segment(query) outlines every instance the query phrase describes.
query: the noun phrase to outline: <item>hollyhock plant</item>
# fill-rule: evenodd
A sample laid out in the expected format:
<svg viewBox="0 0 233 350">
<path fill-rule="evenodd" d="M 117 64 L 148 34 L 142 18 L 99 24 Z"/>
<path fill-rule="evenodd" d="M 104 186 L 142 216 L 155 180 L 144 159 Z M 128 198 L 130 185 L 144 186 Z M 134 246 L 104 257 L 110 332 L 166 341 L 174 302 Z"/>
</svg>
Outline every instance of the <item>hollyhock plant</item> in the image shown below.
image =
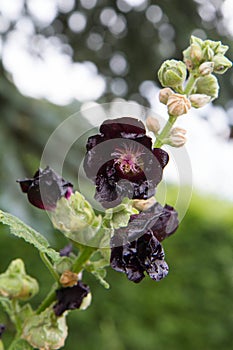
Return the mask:
<svg viewBox="0 0 233 350">
<path fill-rule="evenodd" d="M 44 170 L 38 169 L 32 178 L 28 179 L 28 178 L 16 181 L 20 184 L 21 189 L 23 193 L 27 193 L 28 199 L 31 204 L 38 208 L 46 210 L 51 210 L 55 209 L 57 201 L 63 196 L 68 199 L 72 193 L 73 185 L 65 180 L 57 174 L 54 170 L 47 166 Z"/>
<path fill-rule="evenodd" d="M 99 128 L 99 133 L 88 138 L 84 158 L 84 169 L 88 178 L 95 184 L 95 199 L 105 208 L 103 213 L 93 207 L 79 191 L 73 191 L 73 185 L 64 179 L 48 166 L 44 170 L 39 169 L 32 178 L 18 180 L 22 192 L 27 194 L 29 202 L 38 208 L 50 211 L 50 217 L 53 227 L 63 233 L 67 241 L 65 248 L 58 250 L 53 249 L 45 237 L 14 216 L 0 210 L 0 222 L 9 226 L 11 233 L 31 244 L 39 251 L 41 259 L 54 279 L 54 283 L 41 303 L 35 311 L 28 301 L 39 291 L 38 281 L 33 277 L 28 275 L 21 259 L 13 260 L 7 270 L 0 273 L 0 302 L 15 327 L 15 337 L 9 349 L 22 349 L 26 350 L 37 349 L 56 350 L 64 346 L 68 331 L 66 317 L 74 309 L 84 310 L 90 305 L 91 299 L 90 287 L 82 281 L 86 278 L 85 272 L 91 273 L 103 287 L 109 288 L 106 278 L 106 267 L 110 265 L 116 271 L 124 273 L 130 282 L 139 283 L 147 276 L 154 281 L 159 281 L 167 276 L 169 269 L 162 244 L 163 241 L 174 234 L 179 226 L 178 213 L 172 206 L 159 204 L 155 197 L 157 186 L 162 179 L 164 169 L 169 159 L 168 153 L 160 147 L 166 145 L 173 147 L 182 147 L 186 141 L 186 130 L 180 127 L 173 127 L 177 119 L 188 112 L 192 107 L 200 108 L 215 99 L 219 92 L 219 84 L 215 74 L 223 74 L 232 64 L 225 56 L 228 47 L 218 42 L 200 39 L 192 36 L 189 47 L 183 52 L 183 61 L 169 60 L 164 62 L 159 70 L 158 77 L 163 88 L 159 94 L 159 101 L 167 107 L 168 119 L 163 127 L 156 118 L 148 116 L 145 123 L 154 140 L 146 134 L 146 129 L 142 121 L 132 117 L 119 115 L 118 118 L 105 120 Z M 5 349 L 1 337 L 5 329 L 4 325 L 0 323 L 0 350 Z"/>
<path fill-rule="evenodd" d="M 136 199 L 145 199 L 149 198 L 155 194 L 155 188 L 162 179 L 163 169 L 168 162 L 169 158 L 167 152 L 159 148 L 152 148 L 152 139 L 146 135 L 146 131 L 142 122 L 137 119 L 126 117 L 110 120 L 106 120 L 100 127 L 100 134 L 89 137 L 87 144 L 87 152 L 84 161 L 84 169 L 88 177 L 93 180 L 96 186 L 96 193 L 95 198 L 105 207 L 113 207 L 119 204 L 124 197 Z"/>
</svg>

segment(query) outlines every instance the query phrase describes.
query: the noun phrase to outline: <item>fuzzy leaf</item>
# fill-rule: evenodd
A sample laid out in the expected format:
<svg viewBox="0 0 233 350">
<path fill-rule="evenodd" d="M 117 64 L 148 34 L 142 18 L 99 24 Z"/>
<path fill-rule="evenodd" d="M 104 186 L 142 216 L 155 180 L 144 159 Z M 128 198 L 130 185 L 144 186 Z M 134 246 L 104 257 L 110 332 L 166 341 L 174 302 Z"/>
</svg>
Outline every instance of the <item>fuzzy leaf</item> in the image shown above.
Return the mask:
<svg viewBox="0 0 233 350">
<path fill-rule="evenodd" d="M 19 219 L 11 214 L 4 212 L 0 210 L 0 220 L 3 224 L 8 225 L 12 234 L 20 238 L 22 238 L 27 242 L 33 245 L 41 252 L 42 252 L 48 255 L 54 262 L 58 260 L 59 259 L 59 255 L 56 251 L 49 247 L 49 243 L 44 236 L 43 236 L 38 232 L 24 223 Z"/>
<path fill-rule="evenodd" d="M 10 346 L 8 350 L 33 350 L 33 346 L 32 348 L 31 345 L 26 341 L 22 339 L 17 339 L 19 340 L 14 341 Z"/>
</svg>

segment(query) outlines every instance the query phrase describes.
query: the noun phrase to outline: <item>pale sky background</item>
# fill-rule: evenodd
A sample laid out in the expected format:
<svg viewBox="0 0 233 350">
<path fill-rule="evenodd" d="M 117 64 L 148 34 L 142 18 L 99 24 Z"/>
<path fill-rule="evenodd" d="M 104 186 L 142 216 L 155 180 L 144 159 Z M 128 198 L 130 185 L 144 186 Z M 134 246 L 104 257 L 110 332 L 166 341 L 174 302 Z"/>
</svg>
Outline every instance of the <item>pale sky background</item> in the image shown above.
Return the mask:
<svg viewBox="0 0 233 350">
<path fill-rule="evenodd" d="M 30 18 L 19 16 L 23 4 L 23 0 L 0 0 L 0 32 L 4 32 L 9 26 L 10 20 L 19 18 L 16 29 L 9 37 L 3 49 L 0 41 L 0 53 L 5 67 L 11 74 L 14 82 L 20 91 L 27 96 L 38 98 L 45 98 L 58 105 L 66 105 L 76 99 L 84 103 L 98 99 L 103 93 L 105 89 L 105 80 L 98 72 L 97 68 L 92 62 L 72 63 L 69 53 L 70 49 L 67 44 L 67 55 L 61 52 L 60 43 L 54 38 L 46 39 L 40 36 L 34 44 L 33 49 L 29 43 L 29 37 L 35 32 Z M 193 184 L 196 188 L 207 193 L 213 193 L 219 196 L 233 200 L 233 178 L 232 174 L 233 148 L 233 142 L 226 142 L 226 137 L 229 132 L 227 125 L 227 119 L 223 108 L 209 105 L 198 112 L 193 109 L 188 115 L 182 116 L 177 124 L 187 129 L 188 140 L 186 147 L 192 164 Z M 73 8 L 74 0 L 28 0 L 29 8 L 32 16 L 40 23 L 41 27 L 46 27 L 55 17 L 58 9 L 68 12 Z M 150 101 L 152 110 L 165 117 L 167 108 L 158 102 L 158 88 L 152 80 L 140 84 L 140 93 Z M 224 18 L 224 23 L 229 33 L 233 37 L 233 0 L 225 0 L 221 8 Z M 69 25 L 78 33 L 85 29 L 86 19 L 82 12 L 77 12 L 69 18 Z M 204 18 L 211 19 L 214 9 L 211 0 L 202 1 L 196 0 L 199 5 L 199 14 Z M 165 176 L 169 181 L 176 182 L 177 178 L 172 161 L 170 166 L 166 169 Z M 129 9 L 136 6 L 142 6 L 146 5 L 146 0 L 125 0 Z M 91 8 L 95 6 L 97 0 L 80 0 L 84 7 Z M 40 53 L 43 59 L 31 54 L 31 49 Z M 209 123 L 200 116 L 211 115 Z M 151 72 L 151 80 L 155 73 Z"/>
</svg>

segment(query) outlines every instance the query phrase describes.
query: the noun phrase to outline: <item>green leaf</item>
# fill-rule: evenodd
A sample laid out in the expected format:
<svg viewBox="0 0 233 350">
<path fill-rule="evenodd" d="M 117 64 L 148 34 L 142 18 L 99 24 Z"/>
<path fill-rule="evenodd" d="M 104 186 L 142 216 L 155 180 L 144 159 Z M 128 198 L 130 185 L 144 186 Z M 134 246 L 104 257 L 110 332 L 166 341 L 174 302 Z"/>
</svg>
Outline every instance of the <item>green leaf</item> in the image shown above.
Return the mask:
<svg viewBox="0 0 233 350">
<path fill-rule="evenodd" d="M 10 346 L 8 350 L 33 350 L 33 347 L 30 346 L 28 342 L 22 339 L 17 339 L 19 340 L 15 340 Z"/>
<path fill-rule="evenodd" d="M 20 238 L 22 238 L 27 242 L 31 244 L 35 247 L 41 252 L 45 253 L 46 254 L 55 262 L 59 259 L 59 253 L 54 250 L 50 248 L 49 243 L 44 236 L 43 236 L 38 232 L 33 229 L 21 221 L 21 220 L 14 216 L 8 213 L 4 212 L 0 210 L 0 220 L 3 224 L 8 225 L 12 234 Z"/>
</svg>

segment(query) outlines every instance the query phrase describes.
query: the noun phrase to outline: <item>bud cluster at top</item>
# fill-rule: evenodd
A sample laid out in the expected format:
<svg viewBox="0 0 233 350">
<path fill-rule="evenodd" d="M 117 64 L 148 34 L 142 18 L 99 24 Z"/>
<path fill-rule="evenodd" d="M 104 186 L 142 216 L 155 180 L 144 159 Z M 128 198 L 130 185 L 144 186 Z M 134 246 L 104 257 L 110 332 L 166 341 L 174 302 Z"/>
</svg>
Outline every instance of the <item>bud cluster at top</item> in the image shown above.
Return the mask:
<svg viewBox="0 0 233 350">
<path fill-rule="evenodd" d="M 232 66 L 232 62 L 225 56 L 228 46 L 224 45 L 219 41 L 205 40 L 205 41 L 192 35 L 189 47 L 183 51 L 183 61 L 179 60 L 166 60 L 161 66 L 158 72 L 158 77 L 161 85 L 165 88 L 161 90 L 159 98 L 162 103 L 167 105 L 169 114 L 177 117 L 178 116 L 187 113 L 191 106 L 198 108 L 202 107 L 206 104 L 218 97 L 219 87 L 218 81 L 214 74 L 223 74 Z"/>
</svg>

